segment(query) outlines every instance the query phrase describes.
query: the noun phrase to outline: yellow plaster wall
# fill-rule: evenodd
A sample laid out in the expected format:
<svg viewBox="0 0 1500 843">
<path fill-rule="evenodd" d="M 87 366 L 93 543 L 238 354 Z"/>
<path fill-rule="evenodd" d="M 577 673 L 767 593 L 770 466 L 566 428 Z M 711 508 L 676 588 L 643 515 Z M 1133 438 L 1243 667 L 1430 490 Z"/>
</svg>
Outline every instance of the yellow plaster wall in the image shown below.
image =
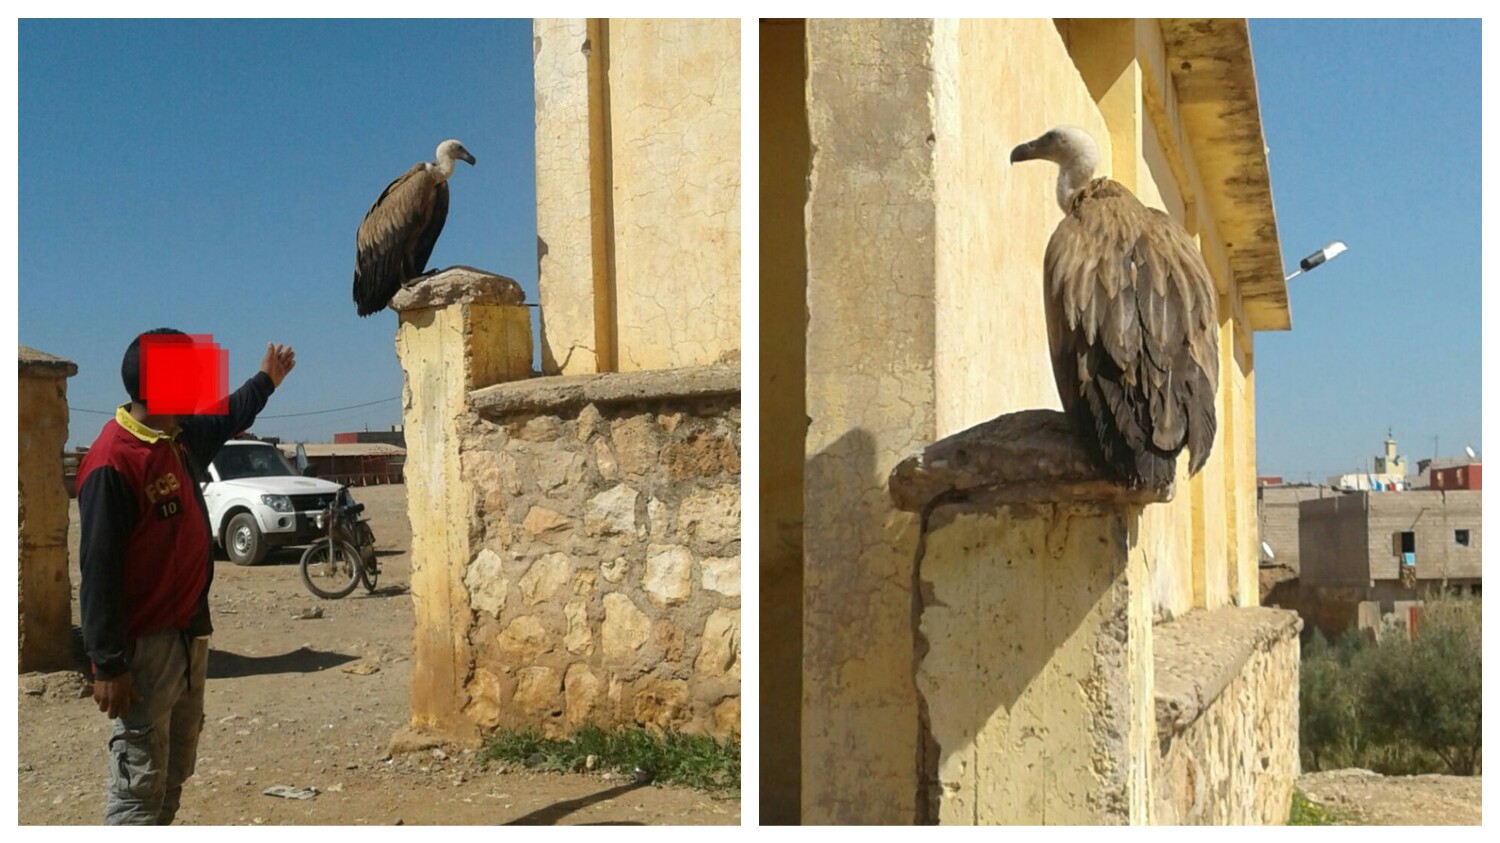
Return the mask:
<svg viewBox="0 0 1500 843">
<path fill-rule="evenodd" d="M 944 436 L 1006 412 L 1030 408 L 1060 406 L 1050 361 L 1043 308 L 1042 264 L 1046 243 L 1062 214 L 1055 200 L 1056 168 L 1041 162 L 1011 166 L 1010 149 L 1061 123 L 1083 126 L 1099 140 L 1107 158 L 1110 142 L 1104 122 L 1050 20 L 938 21 L 934 49 L 935 128 L 931 145 L 935 155 L 937 339 L 933 353 L 937 395 L 937 436 Z M 1013 77 L 1018 84 L 996 85 L 995 79 Z"/>
<path fill-rule="evenodd" d="M 740 327 L 740 33 L 738 20 L 576 19 L 538 19 L 534 22 L 538 249 L 544 374 L 677 368 L 738 358 Z"/>
<path fill-rule="evenodd" d="M 609 102 L 613 189 L 614 270 L 619 369 L 625 371 L 681 367 L 714 363 L 726 354 L 737 355 L 740 343 L 740 21 L 612 19 L 609 23 Z"/>
<path fill-rule="evenodd" d="M 884 480 L 894 461 L 941 436 L 1013 409 L 1059 406 L 1050 371 L 1041 302 L 1041 254 L 1058 219 L 1052 166 L 1009 166 L 1009 148 L 1061 122 L 1084 126 L 1101 142 L 1110 174 L 1128 184 L 1148 205 L 1165 209 L 1196 235 L 1231 318 L 1244 319 L 1226 256 L 1209 212 L 1154 21 L 808 21 L 807 115 L 812 153 L 806 209 L 807 279 L 805 545 L 802 757 L 804 822 L 909 822 L 912 815 L 915 691 L 909 679 L 912 652 L 902 614 L 908 610 L 913 519 L 889 509 Z M 1222 355 L 1245 366 L 1225 365 L 1217 398 L 1220 431 L 1207 467 L 1191 481 L 1180 459 L 1176 498 L 1142 512 L 1130 540 L 1138 585 L 1132 592 L 1130 681 L 1151 688 L 1150 621 L 1255 595 L 1251 531 L 1229 525 L 1253 525 L 1253 382 L 1248 359 L 1227 342 Z M 1149 752 L 1132 757 L 1128 816 L 1137 822 L 1148 816 Z M 1148 703 L 1136 709 L 1127 738 L 1133 746 L 1154 738 Z M 1225 439 L 1231 417 L 1235 442 Z"/>
<path fill-rule="evenodd" d="M 588 23 L 584 18 L 558 19 L 537 18 L 533 21 L 534 45 L 535 142 L 539 285 L 542 332 L 542 371 L 547 374 L 578 374 L 599 371 L 595 306 L 595 225 L 599 222 L 591 167 L 605 164 L 591 159 L 589 62 Z"/>
</svg>

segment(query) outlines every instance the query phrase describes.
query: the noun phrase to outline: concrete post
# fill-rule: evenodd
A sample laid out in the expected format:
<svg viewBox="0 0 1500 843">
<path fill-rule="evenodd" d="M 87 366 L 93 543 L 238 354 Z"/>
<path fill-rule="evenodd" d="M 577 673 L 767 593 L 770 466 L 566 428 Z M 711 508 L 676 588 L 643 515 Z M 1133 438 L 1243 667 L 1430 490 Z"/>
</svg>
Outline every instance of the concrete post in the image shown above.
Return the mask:
<svg viewBox="0 0 1500 843">
<path fill-rule="evenodd" d="M 412 590 L 415 615 L 415 631 L 412 694 L 413 727 L 461 738 L 472 737 L 473 724 L 461 714 L 467 700 L 464 685 L 471 663 L 467 634 L 470 612 L 463 577 L 472 553 L 473 490 L 461 479 L 460 446 L 475 420 L 467 397 L 473 389 L 530 377 L 532 344 L 529 316 L 519 284 L 510 279 L 466 267 L 453 267 L 399 292 L 390 305 L 400 316 L 395 346 L 405 374 L 403 419 L 408 452 L 405 471 L 412 536 Z"/>
<path fill-rule="evenodd" d="M 69 522 L 69 501 L 63 482 L 62 453 L 66 443 L 69 421 L 65 380 L 78 372 L 74 363 L 22 346 L 20 350 L 18 393 L 19 417 L 19 668 L 21 672 L 67 668 L 70 664 L 71 611 L 67 537 Z"/>
<path fill-rule="evenodd" d="M 1144 556 L 1136 542 L 1141 508 L 1171 495 L 1124 489 L 1101 479 L 1061 412 L 1037 410 L 1008 414 L 940 441 L 895 468 L 889 485 L 897 508 L 929 516 L 914 592 L 915 677 L 922 715 L 918 728 L 919 807 L 924 821 L 945 824 L 1123 824 L 1149 821 L 1149 762 L 1153 730 L 1150 581 Z"/>
</svg>

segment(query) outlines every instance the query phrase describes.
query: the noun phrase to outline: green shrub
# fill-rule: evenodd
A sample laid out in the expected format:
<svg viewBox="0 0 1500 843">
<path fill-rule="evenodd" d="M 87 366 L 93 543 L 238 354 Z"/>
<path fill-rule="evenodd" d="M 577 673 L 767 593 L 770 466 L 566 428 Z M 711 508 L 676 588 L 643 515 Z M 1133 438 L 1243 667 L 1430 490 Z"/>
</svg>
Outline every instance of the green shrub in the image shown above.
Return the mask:
<svg viewBox="0 0 1500 843">
<path fill-rule="evenodd" d="M 1357 766 L 1388 774 L 1446 773 L 1468 775 L 1478 772 L 1481 755 L 1481 616 L 1479 600 L 1436 593 L 1427 597 L 1414 641 L 1398 634 L 1386 634 L 1379 646 L 1369 644 L 1361 633 L 1348 633 L 1331 645 L 1316 632 L 1304 647 L 1301 671 L 1301 738 L 1303 767 L 1311 771 Z"/>
</svg>

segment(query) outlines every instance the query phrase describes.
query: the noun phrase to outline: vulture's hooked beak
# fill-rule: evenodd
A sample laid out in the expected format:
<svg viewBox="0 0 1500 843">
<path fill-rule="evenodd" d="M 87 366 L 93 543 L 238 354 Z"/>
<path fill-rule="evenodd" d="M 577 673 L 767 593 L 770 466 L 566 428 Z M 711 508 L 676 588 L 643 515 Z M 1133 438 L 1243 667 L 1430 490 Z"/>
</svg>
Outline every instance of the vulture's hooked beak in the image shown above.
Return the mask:
<svg viewBox="0 0 1500 843">
<path fill-rule="evenodd" d="M 1010 155 L 1010 163 L 1014 163 L 1031 160 L 1038 158 L 1037 141 L 1033 140 L 1019 145 L 1014 148 Z"/>
<path fill-rule="evenodd" d="M 465 149 L 462 155 L 462 159 L 464 160 L 472 166 L 476 164 L 476 160 L 474 156 Z"/>
</svg>

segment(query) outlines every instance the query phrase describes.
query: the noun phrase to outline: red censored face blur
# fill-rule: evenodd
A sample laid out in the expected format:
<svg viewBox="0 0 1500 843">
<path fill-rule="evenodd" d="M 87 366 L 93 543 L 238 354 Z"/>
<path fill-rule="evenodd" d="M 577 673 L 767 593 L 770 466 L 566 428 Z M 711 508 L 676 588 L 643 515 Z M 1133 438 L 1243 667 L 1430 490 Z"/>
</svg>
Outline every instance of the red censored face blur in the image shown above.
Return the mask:
<svg viewBox="0 0 1500 843">
<path fill-rule="evenodd" d="M 208 335 L 146 335 L 141 340 L 141 395 L 148 413 L 155 415 L 222 415 L 227 413 L 228 375 L 228 354 Z"/>
</svg>

